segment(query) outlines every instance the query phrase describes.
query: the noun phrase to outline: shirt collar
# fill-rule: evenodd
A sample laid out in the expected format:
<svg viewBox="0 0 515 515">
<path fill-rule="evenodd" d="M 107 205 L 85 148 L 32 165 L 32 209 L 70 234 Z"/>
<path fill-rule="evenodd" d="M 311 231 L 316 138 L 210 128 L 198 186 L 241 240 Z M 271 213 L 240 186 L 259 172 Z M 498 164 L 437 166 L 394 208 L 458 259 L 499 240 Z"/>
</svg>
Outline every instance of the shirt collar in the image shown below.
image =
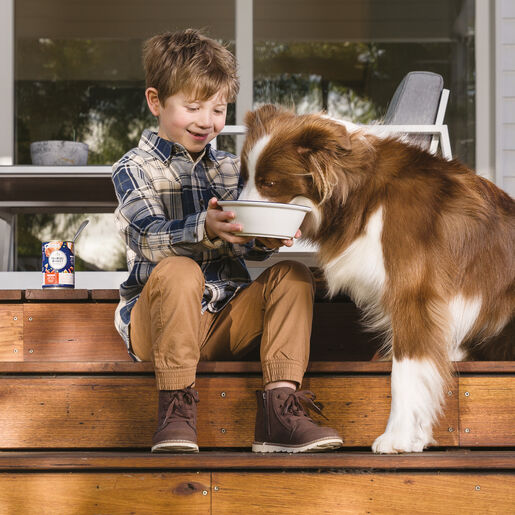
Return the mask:
<svg viewBox="0 0 515 515">
<path fill-rule="evenodd" d="M 164 163 L 169 160 L 172 156 L 181 156 L 191 159 L 190 155 L 184 147 L 178 143 L 167 140 L 158 136 L 157 133 L 145 128 L 143 132 L 138 146 L 152 155 Z M 215 151 L 209 143 L 205 146 L 205 151 L 201 159 L 208 158 L 216 163 L 218 162 Z"/>
</svg>

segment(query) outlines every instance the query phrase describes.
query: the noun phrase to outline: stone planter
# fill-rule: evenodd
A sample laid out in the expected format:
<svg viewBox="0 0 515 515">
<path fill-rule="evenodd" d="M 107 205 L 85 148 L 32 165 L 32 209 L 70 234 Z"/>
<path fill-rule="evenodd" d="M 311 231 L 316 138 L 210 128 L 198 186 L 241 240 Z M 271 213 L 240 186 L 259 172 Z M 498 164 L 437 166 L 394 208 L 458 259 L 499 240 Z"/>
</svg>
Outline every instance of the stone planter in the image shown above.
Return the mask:
<svg viewBox="0 0 515 515">
<path fill-rule="evenodd" d="M 83 166 L 87 164 L 88 154 L 88 145 L 81 142 L 53 140 L 35 142 L 31 143 L 30 148 L 32 164 L 42 166 Z"/>
</svg>

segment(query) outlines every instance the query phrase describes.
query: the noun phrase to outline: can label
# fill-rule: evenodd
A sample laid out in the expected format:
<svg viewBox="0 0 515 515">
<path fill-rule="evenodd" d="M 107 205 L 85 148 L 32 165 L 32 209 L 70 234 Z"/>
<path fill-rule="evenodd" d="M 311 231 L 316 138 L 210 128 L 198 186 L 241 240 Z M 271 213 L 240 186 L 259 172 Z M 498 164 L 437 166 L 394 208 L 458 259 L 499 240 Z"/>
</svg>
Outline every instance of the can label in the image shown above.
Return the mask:
<svg viewBox="0 0 515 515">
<path fill-rule="evenodd" d="M 42 258 L 43 288 L 74 288 L 75 284 L 74 277 L 74 254 L 72 241 L 59 241 L 55 240 L 42 243 Z"/>
</svg>

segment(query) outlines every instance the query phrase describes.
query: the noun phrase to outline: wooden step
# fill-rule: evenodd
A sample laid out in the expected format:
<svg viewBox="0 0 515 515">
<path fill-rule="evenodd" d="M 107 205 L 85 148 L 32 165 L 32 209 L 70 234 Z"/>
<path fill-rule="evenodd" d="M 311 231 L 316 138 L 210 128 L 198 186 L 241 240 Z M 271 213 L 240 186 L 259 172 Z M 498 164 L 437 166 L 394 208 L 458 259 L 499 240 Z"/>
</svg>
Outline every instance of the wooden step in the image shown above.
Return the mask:
<svg viewBox="0 0 515 515">
<path fill-rule="evenodd" d="M 3 363 L 0 368 L 0 388 L 2 403 L 0 414 L 1 449 L 58 448 L 149 448 L 156 422 L 157 390 L 152 372 L 147 368 L 144 373 L 127 374 L 128 364 L 121 364 L 123 372 L 112 363 L 109 374 L 96 364 L 87 372 L 71 373 L 64 368 L 44 370 L 41 363 Z M 434 433 L 439 445 L 444 447 L 475 446 L 513 446 L 515 376 L 512 363 L 503 366 L 494 363 L 493 370 L 505 370 L 501 373 L 488 372 L 489 363 L 483 363 L 482 370 L 476 362 L 473 373 L 459 373 L 448 392 L 445 412 Z M 390 402 L 390 384 L 387 363 L 352 363 L 325 369 L 322 363 L 313 362 L 302 387 L 314 391 L 333 427 L 341 433 L 347 447 L 369 447 L 374 439 L 382 433 L 388 418 Z M 262 388 L 258 367 L 253 363 L 216 363 L 202 363 L 197 381 L 200 397 L 198 426 L 200 446 L 206 448 L 248 448 L 252 444 L 256 403 L 255 390 Z M 16 373 L 16 366 L 35 367 L 32 373 Z M 145 365 L 134 363 L 135 368 Z"/>
<path fill-rule="evenodd" d="M 14 514 L 37 513 L 57 515 L 74 513 L 145 514 L 257 514 L 318 515 L 322 513 L 356 513 L 411 514 L 417 513 L 474 515 L 480 513 L 506 514 L 513 513 L 513 495 L 515 479 L 509 472 L 493 471 L 480 472 L 443 470 L 438 472 L 410 470 L 398 471 L 365 471 L 358 470 L 310 471 L 254 470 L 236 471 L 221 470 L 205 471 L 132 470 L 124 471 L 106 471 L 93 469 L 82 472 L 57 471 L 7 472 L 0 474 L 0 505 L 4 513 Z"/>
<path fill-rule="evenodd" d="M 136 470 L 201 470 L 205 471 L 222 470 L 361 470 L 373 469 L 377 471 L 416 470 L 430 470 L 437 471 L 448 470 L 505 471 L 515 469 L 515 451 L 511 450 L 502 451 L 459 449 L 460 450 L 428 451 L 421 453 L 382 455 L 361 451 L 338 451 L 323 453 L 301 453 L 297 454 L 275 453 L 259 453 L 235 451 L 204 451 L 194 454 L 153 454 L 146 452 L 97 451 L 93 452 L 50 451 L 0 451 L 0 471 L 81 471 L 98 470 L 111 471 Z"/>
<path fill-rule="evenodd" d="M 386 456 L 377 455 L 367 452 L 338 452 L 292 455 L 210 451 L 197 454 L 156 454 L 131 452 L 0 452 L 0 505 L 4 513 L 28 513 L 37 512 L 53 514 L 86 513 L 134 513 L 143 514 L 174 513 L 189 514 L 282 513 L 288 515 L 330 513 L 439 513 L 443 514 L 512 513 L 513 504 L 515 452 L 457 450 Z"/>
<path fill-rule="evenodd" d="M 130 361 L 125 346 L 114 327 L 114 314 L 119 298 L 119 290 L 0 290 L 0 361 Z M 311 359 L 317 360 L 356 361 L 371 360 L 381 343 L 377 335 L 365 331 L 360 323 L 361 313 L 348 297 L 342 295 L 329 300 L 326 295 L 326 285 L 318 280 L 311 341 Z M 508 345 L 509 333 L 498 337 L 498 345 Z M 257 351 L 249 356 L 250 360 L 257 359 L 258 355 Z"/>
</svg>

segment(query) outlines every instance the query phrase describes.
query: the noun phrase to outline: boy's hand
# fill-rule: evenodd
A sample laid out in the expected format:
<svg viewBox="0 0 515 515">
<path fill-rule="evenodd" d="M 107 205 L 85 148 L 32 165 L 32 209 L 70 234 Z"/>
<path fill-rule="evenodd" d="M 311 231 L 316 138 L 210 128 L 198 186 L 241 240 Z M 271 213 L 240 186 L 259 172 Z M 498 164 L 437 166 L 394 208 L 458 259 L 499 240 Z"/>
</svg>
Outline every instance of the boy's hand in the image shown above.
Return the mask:
<svg viewBox="0 0 515 515">
<path fill-rule="evenodd" d="M 209 200 L 205 223 L 205 229 L 209 238 L 212 240 L 216 237 L 220 238 L 231 243 L 240 244 L 244 244 L 251 240 L 253 237 L 239 236 L 233 233 L 243 230 L 241 224 L 231 222 L 235 217 L 234 213 L 230 211 L 223 211 L 219 204 L 215 196 Z"/>
<path fill-rule="evenodd" d="M 274 249 L 283 246 L 291 247 L 294 243 L 294 239 L 299 238 L 301 234 L 300 228 L 295 234 L 294 238 L 281 240 L 276 238 L 256 238 L 256 240 L 260 241 L 263 245 L 269 249 Z"/>
</svg>

